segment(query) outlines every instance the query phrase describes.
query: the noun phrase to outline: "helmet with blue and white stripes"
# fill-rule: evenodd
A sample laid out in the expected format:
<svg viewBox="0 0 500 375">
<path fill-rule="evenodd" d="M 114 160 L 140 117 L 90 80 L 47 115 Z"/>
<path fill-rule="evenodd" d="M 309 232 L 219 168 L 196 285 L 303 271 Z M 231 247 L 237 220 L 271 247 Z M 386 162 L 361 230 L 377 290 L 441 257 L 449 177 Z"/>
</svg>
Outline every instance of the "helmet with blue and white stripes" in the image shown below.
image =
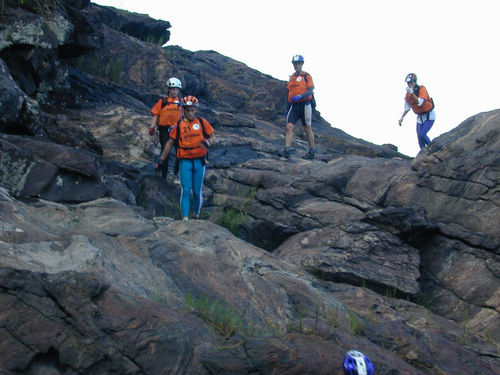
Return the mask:
<svg viewBox="0 0 500 375">
<path fill-rule="evenodd" d="M 362 353 L 355 350 L 351 350 L 345 354 L 343 365 L 344 369 L 344 375 L 374 375 L 374 368 L 372 363 L 369 358 Z"/>
<path fill-rule="evenodd" d="M 304 63 L 304 57 L 301 55 L 297 54 L 292 57 L 292 63 Z"/>
</svg>

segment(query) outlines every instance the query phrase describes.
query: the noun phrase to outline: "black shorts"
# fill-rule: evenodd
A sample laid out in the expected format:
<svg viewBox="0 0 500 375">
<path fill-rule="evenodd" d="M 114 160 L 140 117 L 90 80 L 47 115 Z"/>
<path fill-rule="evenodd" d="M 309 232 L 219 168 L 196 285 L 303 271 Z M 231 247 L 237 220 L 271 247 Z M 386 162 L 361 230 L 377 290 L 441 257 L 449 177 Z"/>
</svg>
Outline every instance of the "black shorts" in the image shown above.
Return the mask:
<svg viewBox="0 0 500 375">
<path fill-rule="evenodd" d="M 169 135 L 171 128 L 171 126 L 158 126 L 158 131 L 159 139 L 162 151 L 169 139 Z"/>
<path fill-rule="evenodd" d="M 302 102 L 291 104 L 289 109 L 287 113 L 287 123 L 295 124 L 299 119 L 302 121 L 302 125 L 307 126 L 311 126 L 312 122 L 312 107 L 310 101 L 306 101 Z"/>
</svg>

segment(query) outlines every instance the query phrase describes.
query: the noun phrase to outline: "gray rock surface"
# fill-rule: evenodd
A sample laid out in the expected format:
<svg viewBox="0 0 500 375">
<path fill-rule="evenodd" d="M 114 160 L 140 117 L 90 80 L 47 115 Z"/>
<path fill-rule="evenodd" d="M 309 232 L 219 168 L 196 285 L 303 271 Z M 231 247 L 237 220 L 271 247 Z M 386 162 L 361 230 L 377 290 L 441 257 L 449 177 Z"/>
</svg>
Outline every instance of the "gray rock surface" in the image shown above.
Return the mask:
<svg viewBox="0 0 500 375">
<path fill-rule="evenodd" d="M 303 269 L 236 238 L 226 230 L 208 221 L 195 220 L 185 223 L 165 218 L 146 219 L 131 207 L 110 198 L 76 205 L 63 205 L 40 200 L 25 205 L 10 196 L 3 190 L 0 202 L 0 250 L 2 254 L 0 266 L 0 315 L 2 319 L 2 338 L 0 367 L 7 374 L 45 368 L 57 373 L 158 373 L 181 372 L 188 374 L 274 372 L 278 369 L 284 373 L 341 373 L 340 365 L 344 352 L 354 346 L 368 353 L 381 373 L 397 371 L 415 374 L 427 373 L 426 368 L 438 368 L 445 373 L 487 373 L 495 370 L 495 346 L 451 321 L 440 317 L 413 303 L 375 293 L 365 288 L 318 280 Z"/>
<path fill-rule="evenodd" d="M 435 140 L 413 160 L 390 145 L 376 146 L 333 128 L 315 111 L 313 124 L 317 138 L 317 160 L 300 159 L 308 147 L 298 126 L 291 160 L 279 157 L 284 141 L 284 83 L 213 51 L 190 52 L 174 46 L 162 48 L 155 43 L 167 40 L 169 23 L 76 0 L 67 0 L 43 16 L 26 7 L 6 8 L 0 30 L 0 265 L 0 374 L 61 374 L 150 374 L 173 373 L 200 374 L 341 374 L 342 356 L 353 347 L 369 355 L 379 374 L 499 374 L 500 311 L 499 288 L 499 110 L 478 114 Z M 199 114 L 215 125 L 217 141 L 211 149 L 205 182 L 203 220 L 177 221 L 179 186 L 154 174 L 154 162 L 159 152 L 157 139 L 147 135 L 152 105 L 163 95 L 168 77 L 179 76 L 187 92 L 200 98 Z"/>
</svg>

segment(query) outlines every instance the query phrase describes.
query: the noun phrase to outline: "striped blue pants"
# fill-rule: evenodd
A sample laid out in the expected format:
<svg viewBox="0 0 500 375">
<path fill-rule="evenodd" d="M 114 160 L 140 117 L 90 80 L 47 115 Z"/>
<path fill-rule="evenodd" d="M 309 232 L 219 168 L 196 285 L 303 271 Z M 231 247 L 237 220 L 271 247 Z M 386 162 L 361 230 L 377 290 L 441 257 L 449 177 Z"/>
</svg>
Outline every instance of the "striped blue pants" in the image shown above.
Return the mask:
<svg viewBox="0 0 500 375">
<path fill-rule="evenodd" d="M 199 215 L 202 207 L 203 200 L 202 193 L 205 171 L 205 166 L 204 166 L 201 158 L 197 159 L 181 159 L 179 165 L 181 189 L 180 205 L 181 209 L 181 217 L 189 217 L 190 208 L 191 192 L 193 197 L 193 212 L 195 215 Z"/>
</svg>

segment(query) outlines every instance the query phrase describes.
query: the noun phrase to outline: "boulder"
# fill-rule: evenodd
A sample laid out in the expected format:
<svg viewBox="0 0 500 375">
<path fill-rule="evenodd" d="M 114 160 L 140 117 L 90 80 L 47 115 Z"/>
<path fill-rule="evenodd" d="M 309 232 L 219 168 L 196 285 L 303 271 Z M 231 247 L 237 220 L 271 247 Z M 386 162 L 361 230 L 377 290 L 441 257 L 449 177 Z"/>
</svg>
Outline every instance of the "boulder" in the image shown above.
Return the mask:
<svg viewBox="0 0 500 375">
<path fill-rule="evenodd" d="M 479 331 L 495 340 L 500 338 L 498 331 L 500 312 L 498 297 L 500 286 L 498 278 L 500 239 L 497 223 L 500 219 L 498 197 L 500 154 L 499 129 L 500 110 L 478 114 L 468 119 L 455 129 L 435 139 L 428 150 L 422 151 L 412 163 L 413 172 L 397 178 L 388 191 L 384 202 L 385 206 L 407 206 L 425 211 L 435 224 L 438 231 L 434 236 L 421 237 L 418 245 L 422 258 L 422 293 L 421 300 L 443 315 L 461 322 L 471 329 Z"/>
<path fill-rule="evenodd" d="M 1 110 L 0 117 L 0 131 L 2 132 L 31 134 L 30 135 L 40 134 L 40 130 L 37 122 L 40 111 L 38 102 L 32 99 L 24 93 L 14 80 L 11 75 L 8 67 L 2 59 L 0 59 L 0 83 L 2 90 L 0 93 L 0 106 Z"/>
<path fill-rule="evenodd" d="M 473 371 L 479 374 L 494 373 L 498 368 L 494 358 L 494 345 L 467 331 L 452 321 L 440 317 L 411 302 L 379 294 L 362 287 L 315 279 L 298 267 L 235 237 L 223 228 L 202 219 L 185 222 L 162 218 L 146 219 L 141 211 L 112 199 L 104 199 L 76 205 L 63 205 L 40 200 L 22 204 L 3 190 L 0 194 L 0 251 L 3 255 L 0 270 L 0 316 L 4 339 L 0 348 L 1 367 L 6 374 L 38 371 L 42 368 L 54 372 L 130 373 L 147 372 L 157 373 L 178 371 L 189 374 L 274 372 L 280 368 L 286 373 L 341 373 L 341 359 L 348 349 L 355 347 L 369 355 L 380 373 L 428 374 L 426 368 L 438 368 L 445 373 L 467 374 Z"/>
<path fill-rule="evenodd" d="M 276 249 L 276 253 L 283 259 L 293 264 L 299 265 L 321 279 L 337 282 L 345 282 L 357 285 L 368 286 L 382 294 L 394 296 L 401 293 L 415 295 L 419 292 L 420 258 L 418 251 L 404 243 L 399 239 L 368 224 L 352 223 L 338 226 L 331 226 L 298 234 L 289 239 Z"/>
</svg>

